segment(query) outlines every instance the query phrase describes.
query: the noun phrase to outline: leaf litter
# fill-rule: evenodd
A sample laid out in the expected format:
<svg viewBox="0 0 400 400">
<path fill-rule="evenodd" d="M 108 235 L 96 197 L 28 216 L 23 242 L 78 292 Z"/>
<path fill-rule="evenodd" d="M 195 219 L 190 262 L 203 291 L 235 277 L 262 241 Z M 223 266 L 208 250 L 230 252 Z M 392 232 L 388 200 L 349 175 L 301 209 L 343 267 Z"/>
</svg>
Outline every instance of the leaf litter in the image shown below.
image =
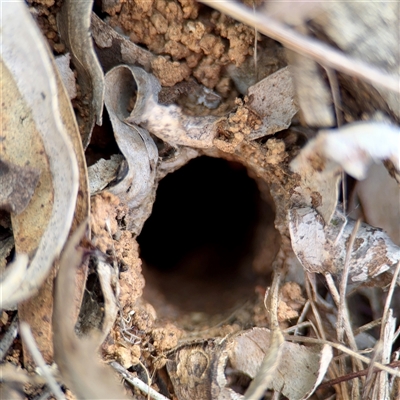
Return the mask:
<svg viewBox="0 0 400 400">
<path fill-rule="evenodd" d="M 66 246 L 61 260 L 45 283 L 44 311 L 53 317 L 54 360 L 60 369 L 56 379 L 80 398 L 147 398 L 207 399 L 274 398 L 305 399 L 317 392 L 320 398 L 397 398 L 399 383 L 397 352 L 391 350 L 400 333 L 396 320 L 398 295 L 400 250 L 396 238 L 375 226 L 369 213 L 366 222 L 353 222 L 340 202 L 339 184 L 344 172 L 357 179 L 365 179 L 370 162 L 382 161 L 394 178 L 400 173 L 399 131 L 395 109 L 397 70 L 384 61 L 395 57 L 379 32 L 365 46 L 382 46 L 386 53 L 369 64 L 362 52 L 355 54 L 336 30 L 353 6 L 322 7 L 318 12 L 303 10 L 294 30 L 287 19 L 268 16 L 268 6 L 256 14 L 249 8 L 231 2 L 212 4 L 243 23 L 194 2 L 142 2 L 138 0 L 130 3 L 103 2 L 103 20 L 91 13 L 90 1 L 82 13 L 65 2 L 58 21 L 67 21 L 68 28 L 59 30 L 71 53 L 72 66 L 78 75 L 77 100 L 72 100 L 81 122 L 78 129 L 62 81 L 43 50 L 38 51 L 37 61 L 45 64 L 51 87 L 55 75 L 62 110 L 52 112 L 59 130 L 64 126 L 72 135 L 65 151 L 55 152 L 55 136 L 40 135 L 46 126 L 37 115 L 44 111 L 40 103 L 24 98 L 31 107 L 24 112 L 35 122 L 44 147 L 31 156 L 32 164 L 39 163 L 42 181 L 44 165 L 50 165 L 50 186 L 39 185 L 49 199 L 50 211 L 41 217 L 48 221 L 52 205 L 59 207 L 62 229 L 53 228 L 60 239 L 55 252 L 48 252 L 39 277 L 33 260 L 21 253 L 39 253 L 47 233 L 38 233 L 30 248 L 19 245 L 21 231 L 12 212 L 12 228 L 18 253 L 2 272 L 3 314 L 8 321 L 17 304 L 19 317 L 31 324 L 33 337 L 49 365 L 53 359 L 53 344 L 35 326 L 35 299 L 18 304 L 33 294 L 23 286 L 28 276 L 38 289 L 67 239 L 68 230 L 81 224 Z M 158 184 L 166 176 L 201 154 L 241 162 L 256 180 L 264 197 L 275 205 L 275 226 L 281 238 L 268 268 L 273 283 L 256 287 L 256 299 L 238 308 L 226 318 L 198 315 L 200 326 L 178 311 L 165 312 L 158 302 L 142 298 L 144 285 L 137 238 L 152 210 Z M 97 144 L 94 122 L 101 123 L 103 75 L 105 79 L 105 104 L 120 154 L 112 154 L 113 166 L 104 158 L 94 174 L 101 182 L 89 188 L 83 149 Z M 310 76 L 311 69 L 321 83 L 325 78 L 317 64 L 301 63 L 301 57 L 288 54 L 289 69 L 282 57 L 282 47 L 256 32 L 265 33 L 286 47 L 312 59 L 326 69 L 331 86 L 337 69 L 340 97 L 345 125 L 333 130 L 334 122 L 329 102 L 329 89 L 320 90 Z M 357 332 L 357 316 L 350 299 L 361 292 L 377 318 L 361 330 L 380 324 L 380 332 L 367 334 L 375 350 L 366 357 Z M 119 361 L 118 371 L 139 390 L 118 385 L 111 369 L 95 358 L 98 351 L 107 362 Z M 305 21 L 310 18 L 318 34 L 338 44 L 339 51 L 306 36 Z M 389 122 L 375 122 L 370 109 L 356 102 L 367 95 Z M 89 195 L 91 191 L 91 239 L 82 242 L 87 251 L 76 250 L 86 225 L 81 223 L 89 217 Z M 11 69 L 3 82 L 25 82 L 28 71 Z M 77 160 L 75 167 L 51 167 L 57 154 Z M 3 377 L 2 389 L 12 392 L 14 382 L 22 382 L 15 371 Z M 296 285 L 288 278 L 295 279 L 308 300 L 287 292 Z M 361 88 L 350 82 L 346 74 L 370 82 Z M 269 52 L 274 61 L 258 63 L 257 54 Z M 70 190 L 61 206 L 57 202 L 57 190 Z M 59 264 L 54 309 L 51 286 Z M 12 136 L 4 150 L 12 145 L 19 151 L 21 141 Z M 50 377 L 47 382 L 59 399 L 63 396 Z M 34 364 L 23 347 L 24 365 L 28 369 Z M 89 20 L 100 65 L 88 36 Z M 300 95 L 302 84 L 314 92 L 309 98 Z M 370 22 L 365 14 L 360 20 L 360 33 Z M 65 172 L 73 172 L 73 185 L 66 185 Z M 49 22 L 59 9 L 49 4 Z M 9 46 L 18 46 L 6 34 L 2 40 Z M 92 329 L 82 330 L 85 320 L 93 320 Z M 9 117 L 17 107 L 7 99 Z M 5 218 L 1 217 L 1 229 L 10 229 Z M 4 333 L 12 327 L 7 321 L 1 328 Z M 92 58 L 82 69 L 80 59 Z M 32 208 L 37 188 L 27 206 Z M 19 86 L 20 93 L 33 85 Z M 49 92 L 49 99 L 57 98 L 56 92 Z M 9 251 L 5 250 L 4 261 L 9 261 Z M 26 136 L 26 127 L 18 129 Z M 34 41 L 41 43 L 40 33 Z M 8 354 L 5 365 L 12 360 Z"/>
</svg>

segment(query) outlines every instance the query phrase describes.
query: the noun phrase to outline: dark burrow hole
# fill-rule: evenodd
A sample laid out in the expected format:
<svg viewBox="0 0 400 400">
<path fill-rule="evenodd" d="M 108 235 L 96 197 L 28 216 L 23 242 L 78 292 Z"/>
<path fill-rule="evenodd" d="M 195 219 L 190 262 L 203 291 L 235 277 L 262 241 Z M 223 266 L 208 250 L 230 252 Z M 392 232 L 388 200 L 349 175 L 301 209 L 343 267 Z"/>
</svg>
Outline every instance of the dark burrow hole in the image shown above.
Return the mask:
<svg viewBox="0 0 400 400">
<path fill-rule="evenodd" d="M 245 302 L 254 294 L 256 285 L 267 285 L 269 278 L 270 266 L 278 248 L 278 235 L 273 225 L 274 213 L 271 203 L 264 200 L 269 195 L 261 195 L 256 182 L 248 176 L 246 168 L 238 163 L 210 157 L 201 157 L 191 161 L 186 165 L 163 179 L 158 188 L 152 214 L 146 222 L 138 239 L 146 282 L 144 294 L 145 299 L 155 306 L 159 313 L 171 306 L 179 312 L 202 312 L 213 315 L 224 313 Z"/>
</svg>

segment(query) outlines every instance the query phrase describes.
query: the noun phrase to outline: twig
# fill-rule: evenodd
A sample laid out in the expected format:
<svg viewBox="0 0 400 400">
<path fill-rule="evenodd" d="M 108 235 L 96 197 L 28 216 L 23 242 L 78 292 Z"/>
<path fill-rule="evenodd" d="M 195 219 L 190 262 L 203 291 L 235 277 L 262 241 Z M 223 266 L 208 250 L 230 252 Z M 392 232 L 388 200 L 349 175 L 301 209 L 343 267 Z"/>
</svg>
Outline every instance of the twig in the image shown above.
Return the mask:
<svg viewBox="0 0 400 400">
<path fill-rule="evenodd" d="M 369 369 L 363 369 L 363 370 L 355 372 L 350 373 L 340 377 L 325 382 L 318 386 L 318 389 L 327 388 L 340 383 L 357 378 L 362 376 L 366 376 L 368 373 Z M 387 364 L 384 366 L 393 368 L 400 367 L 400 361 L 396 361 L 389 364 Z M 381 372 L 380 371 L 380 369 L 379 369 L 375 367 L 373 369 L 373 373 Z"/>
<path fill-rule="evenodd" d="M 245 24 L 252 26 L 265 35 L 280 42 L 288 48 L 311 58 L 326 67 L 330 67 L 355 77 L 358 77 L 368 82 L 378 85 L 396 93 L 400 93 L 399 78 L 373 67 L 363 62 L 351 58 L 339 51 L 310 37 L 306 37 L 264 14 L 255 14 L 249 9 L 243 5 L 232 1 L 201 0 L 201 2 L 215 9 L 220 11 Z"/>
<path fill-rule="evenodd" d="M 11 323 L 3 337 L 0 343 L 0 361 L 2 361 L 6 355 L 9 349 L 17 335 L 18 329 L 18 319 L 17 314 L 13 319 Z"/>
<path fill-rule="evenodd" d="M 382 335 L 384 323 L 388 318 L 388 316 L 390 305 L 397 282 L 397 278 L 400 272 L 400 261 L 399 261 L 394 272 L 390 286 L 385 303 L 382 319 L 381 335 Z"/>
<path fill-rule="evenodd" d="M 42 356 L 36 345 L 35 341 L 28 324 L 24 322 L 20 322 L 20 333 L 22 338 L 30 352 L 32 357 L 36 364 L 40 369 L 49 387 L 57 400 L 65 400 L 65 397 L 58 385 L 56 381 L 51 373 Z"/>
<path fill-rule="evenodd" d="M 245 400 L 261 399 L 265 391 L 268 387 L 271 381 L 272 373 L 277 367 L 279 363 L 284 338 L 279 328 L 277 313 L 279 300 L 279 288 L 281 276 L 281 271 L 276 269 L 274 273 L 273 281 L 270 289 L 264 302 L 266 306 L 269 317 L 271 331 L 270 346 L 255 377 L 246 391 L 244 397 Z"/>
<path fill-rule="evenodd" d="M 338 307 L 338 340 L 342 343 L 345 330 L 348 337 L 349 343 L 353 350 L 356 350 L 356 344 L 352 332 L 349 320 L 349 316 L 347 306 L 346 297 L 346 293 L 348 278 L 350 267 L 350 263 L 351 255 L 356 236 L 361 222 L 359 218 L 356 223 L 350 236 L 345 259 L 342 276 L 339 287 L 339 291 L 340 301 Z"/>
<path fill-rule="evenodd" d="M 136 377 L 135 377 L 125 369 L 118 363 L 114 361 L 109 364 L 119 373 L 123 376 L 126 381 L 143 392 L 151 397 L 156 400 L 170 400 L 150 387 L 145 383 Z"/>
<path fill-rule="evenodd" d="M 371 363 L 371 359 L 353 351 L 345 346 L 337 343 L 326 340 L 318 339 L 307 337 L 293 336 L 289 336 L 285 335 L 285 340 L 293 341 L 298 342 L 318 344 L 327 344 L 353 357 L 357 358 L 363 362 L 369 364 Z M 380 363 L 375 362 L 373 366 L 392 375 L 400 378 L 400 371 L 395 370 Z"/>
</svg>

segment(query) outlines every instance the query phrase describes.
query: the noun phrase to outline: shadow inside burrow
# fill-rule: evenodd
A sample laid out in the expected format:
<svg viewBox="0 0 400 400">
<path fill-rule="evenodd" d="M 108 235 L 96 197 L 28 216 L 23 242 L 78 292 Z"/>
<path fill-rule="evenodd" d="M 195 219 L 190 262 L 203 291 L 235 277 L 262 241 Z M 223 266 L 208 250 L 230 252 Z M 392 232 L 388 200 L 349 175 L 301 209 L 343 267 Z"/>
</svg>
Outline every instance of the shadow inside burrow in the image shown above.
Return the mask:
<svg viewBox="0 0 400 400">
<path fill-rule="evenodd" d="M 152 213 L 138 238 L 146 283 L 143 297 L 160 311 L 160 305 L 166 303 L 183 312 L 202 312 L 215 315 L 229 310 L 243 303 L 254 294 L 257 283 L 266 286 L 269 279 L 272 261 L 278 250 L 278 234 L 274 227 L 274 207 L 268 202 L 264 201 L 258 188 L 256 181 L 250 178 L 245 167 L 240 163 L 207 157 L 201 157 L 191 161 L 177 171 L 165 177 L 159 185 Z"/>
</svg>

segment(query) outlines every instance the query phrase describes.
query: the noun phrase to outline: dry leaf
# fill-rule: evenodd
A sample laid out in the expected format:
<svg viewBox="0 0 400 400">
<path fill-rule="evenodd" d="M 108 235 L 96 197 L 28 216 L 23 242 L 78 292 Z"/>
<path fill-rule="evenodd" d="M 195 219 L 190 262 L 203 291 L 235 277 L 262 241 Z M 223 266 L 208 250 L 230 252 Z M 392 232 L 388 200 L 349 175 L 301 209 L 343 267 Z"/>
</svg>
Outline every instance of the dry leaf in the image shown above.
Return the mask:
<svg viewBox="0 0 400 400">
<path fill-rule="evenodd" d="M 275 367 L 270 369 L 269 381 L 268 388 L 280 392 L 290 400 L 294 400 L 307 399 L 314 391 L 325 375 L 330 362 L 332 358 L 332 351 L 331 347 L 327 345 L 306 347 L 295 343 L 288 342 L 284 342 L 281 346 L 280 354 L 275 353 L 274 356 L 279 358 L 279 362 Z M 236 336 L 227 346 L 228 358 L 230 364 L 234 370 L 251 377 L 255 377 L 266 354 L 270 352 L 271 335 L 269 330 L 264 328 L 254 328 Z M 247 397 L 251 400 L 255 397 Z"/>
<path fill-rule="evenodd" d="M 396 169 L 400 172 L 400 130 L 396 126 L 378 122 L 359 122 L 334 130 L 321 130 L 316 138 L 311 140 L 301 151 L 299 155 L 291 162 L 291 169 L 300 175 L 301 185 L 295 189 L 296 193 L 293 197 L 294 202 L 301 205 L 314 206 L 323 217 L 325 222 L 329 224 L 337 205 L 338 191 L 338 184 L 342 169 L 357 179 L 364 179 L 368 168 L 372 161 L 387 159 L 391 161 Z"/>
<path fill-rule="evenodd" d="M 89 183 L 90 189 L 90 193 L 92 196 L 96 194 L 102 190 L 117 178 L 118 172 L 124 157 L 121 155 L 116 154 L 111 156 L 109 160 L 106 160 L 102 158 L 88 168 Z"/>
<path fill-rule="evenodd" d="M 329 273 L 336 276 L 342 272 L 346 257 L 348 241 L 353 231 L 355 221 L 348 219 L 336 211 L 330 225 L 326 224 L 321 216 L 315 209 L 308 207 L 296 208 L 289 211 L 289 225 L 292 247 L 297 257 L 305 269 L 311 273 Z M 374 278 L 376 285 L 383 286 L 387 284 L 394 272 L 397 263 L 400 259 L 400 250 L 381 229 L 373 227 L 362 222 L 355 238 L 355 244 L 351 250 L 348 279 L 350 283 L 357 285 L 370 282 Z M 390 275 L 385 280 L 385 272 Z"/>
<path fill-rule="evenodd" d="M 57 22 L 61 38 L 65 43 L 70 51 L 73 63 L 78 73 L 78 81 L 82 94 L 82 104 L 88 104 L 88 110 L 84 117 L 77 116 L 82 137 L 84 148 L 89 144 L 94 124 L 96 119 L 98 125 L 102 125 L 102 113 L 104 98 L 104 75 L 93 48 L 93 44 L 90 32 L 90 19 L 93 5 L 93 1 L 83 1 L 65 0 L 58 14 Z"/>
<path fill-rule="evenodd" d="M 49 272 L 54 259 L 59 253 L 66 239 L 73 218 L 78 188 L 78 171 L 76 159 L 70 140 L 61 120 L 54 72 L 46 45 L 38 29 L 23 2 L 6 3 L 3 9 L 3 49 L 2 58 L 4 63 L 2 76 L 3 108 L 3 134 L 5 138 L 1 143 L 2 156 L 9 161 L 22 166 L 27 162 L 41 171 L 39 187 L 25 211 L 17 216 L 12 216 L 12 221 L 17 253 L 28 253 L 32 259 L 20 287 L 14 287 L 12 296 L 1 299 L 1 308 L 12 307 L 36 293 Z"/>
<path fill-rule="evenodd" d="M 162 88 L 154 76 L 137 67 L 130 67 L 132 75 L 129 79 L 129 81 L 125 79 L 125 86 L 120 88 L 120 93 L 125 96 L 124 106 L 127 106 L 126 102 L 132 95 L 132 89 L 136 84 L 137 88 L 135 107 L 127 118 L 126 116 L 126 122 L 142 126 L 150 132 L 164 141 L 174 146 L 178 145 L 187 146 L 195 148 L 209 148 L 213 147 L 213 140 L 217 134 L 217 122 L 219 118 L 211 116 L 197 117 L 184 115 L 180 107 L 175 105 L 163 106 L 158 103 L 158 94 Z M 126 85 L 130 81 L 129 87 Z"/>
<path fill-rule="evenodd" d="M 385 167 L 381 164 L 373 164 L 369 169 L 366 179 L 357 182 L 353 193 L 352 204 L 349 208 L 355 210 L 351 214 L 352 219 L 356 219 L 361 212 L 360 208 L 354 208 L 360 203 L 365 222 L 373 226 L 379 227 L 385 230 L 396 245 L 400 246 L 400 186 L 389 174 Z"/>
<path fill-rule="evenodd" d="M 116 141 L 128 164 L 128 170 L 126 176 L 118 183 L 108 190 L 118 196 L 123 203 L 129 206 L 130 214 L 127 219 L 127 229 L 139 234 L 144 221 L 148 218 L 154 199 L 156 169 L 158 158 L 158 149 L 147 131 L 137 126 L 133 123 L 127 123 L 129 104 L 131 97 L 135 95 L 135 81 L 131 74 L 138 68 L 121 66 L 113 69 L 106 74 L 105 82 L 106 82 L 105 102 L 113 128 Z"/>
<path fill-rule="evenodd" d="M 288 128 L 291 123 L 293 116 L 297 113 L 298 109 L 294 96 L 295 92 L 292 80 L 291 69 L 285 67 L 250 87 L 248 91 L 248 96 L 249 100 L 245 105 L 254 111 L 261 117 L 263 122 L 261 127 L 248 135 L 248 140 L 253 140 L 265 136 L 271 135 L 284 129 Z"/>
<path fill-rule="evenodd" d="M 71 58 L 69 53 L 59 56 L 55 58 L 55 62 L 64 86 L 66 89 L 70 100 L 76 98 L 77 94 L 76 81 L 74 72 L 70 69 L 70 60 Z"/>
<path fill-rule="evenodd" d="M 296 95 L 301 112 L 301 117 L 307 126 L 320 128 L 324 127 L 328 128 L 335 125 L 335 120 L 332 96 L 331 95 L 331 89 L 328 85 L 325 78 L 321 73 L 321 67 L 314 61 L 304 56 L 288 50 L 287 57 L 290 64 L 293 77 Z"/>
</svg>

